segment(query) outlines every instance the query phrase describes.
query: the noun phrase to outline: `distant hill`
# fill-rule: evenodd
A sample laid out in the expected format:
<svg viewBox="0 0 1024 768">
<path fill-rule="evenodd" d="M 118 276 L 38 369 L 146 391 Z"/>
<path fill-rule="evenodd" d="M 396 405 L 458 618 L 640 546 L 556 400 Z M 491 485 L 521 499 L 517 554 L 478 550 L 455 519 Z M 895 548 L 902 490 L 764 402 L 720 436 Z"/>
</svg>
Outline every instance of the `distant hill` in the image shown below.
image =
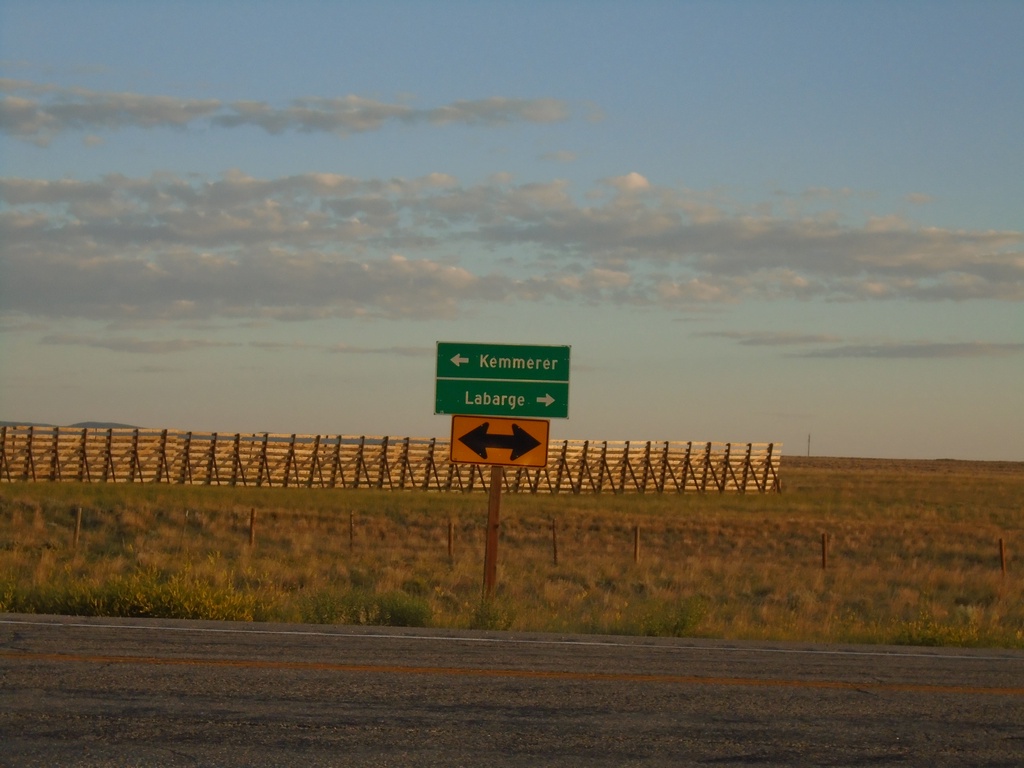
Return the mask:
<svg viewBox="0 0 1024 768">
<path fill-rule="evenodd" d="M 69 425 L 70 427 L 77 428 L 102 429 L 120 429 L 124 428 L 129 429 L 136 429 L 135 425 L 111 422 L 91 422 L 81 422 Z"/>
<path fill-rule="evenodd" d="M 110 422 L 97 422 L 93 421 L 81 422 L 68 425 L 57 425 L 49 423 L 44 423 L 25 421 L 4 421 L 0 420 L 0 426 L 14 427 L 15 426 L 28 426 L 50 428 L 57 426 L 70 428 L 107 429 L 120 429 L 125 428 L 132 429 L 137 428 L 132 425 Z"/>
</svg>

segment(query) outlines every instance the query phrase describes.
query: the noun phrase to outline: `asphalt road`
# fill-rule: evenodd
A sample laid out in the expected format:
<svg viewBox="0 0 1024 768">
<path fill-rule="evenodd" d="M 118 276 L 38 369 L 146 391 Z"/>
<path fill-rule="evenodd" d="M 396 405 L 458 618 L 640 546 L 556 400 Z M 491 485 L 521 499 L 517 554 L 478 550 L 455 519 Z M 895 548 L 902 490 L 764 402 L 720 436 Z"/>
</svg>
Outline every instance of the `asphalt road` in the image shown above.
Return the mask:
<svg viewBox="0 0 1024 768">
<path fill-rule="evenodd" d="M 841 765 L 1024 766 L 1024 653 L 1011 651 L 773 645 L 687 640 L 142 620 L 91 619 L 0 614 L 0 766 L 338 766 L 419 766 Z"/>
</svg>

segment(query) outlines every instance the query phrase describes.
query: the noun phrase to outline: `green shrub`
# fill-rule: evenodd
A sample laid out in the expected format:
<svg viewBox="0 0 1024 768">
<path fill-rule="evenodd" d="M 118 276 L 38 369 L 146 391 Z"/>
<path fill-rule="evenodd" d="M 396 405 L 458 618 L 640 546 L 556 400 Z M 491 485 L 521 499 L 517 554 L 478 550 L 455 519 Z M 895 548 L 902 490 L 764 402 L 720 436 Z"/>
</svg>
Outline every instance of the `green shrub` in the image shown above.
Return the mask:
<svg viewBox="0 0 1024 768">
<path fill-rule="evenodd" d="M 708 611 L 706 600 L 698 595 L 681 600 L 645 600 L 637 605 L 621 622 L 612 628 L 613 633 L 632 635 L 666 637 L 683 637 L 692 635 L 706 616 Z"/>
<path fill-rule="evenodd" d="M 320 590 L 299 599 L 299 612 L 302 623 L 319 624 L 328 624 L 345 623 L 347 619 L 346 611 L 342 599 L 342 593 L 335 590 Z"/>
<path fill-rule="evenodd" d="M 502 631 L 510 628 L 515 618 L 515 611 L 513 606 L 510 602 L 493 598 L 484 598 L 478 603 L 473 612 L 470 622 L 470 629 L 498 630 Z"/>
<path fill-rule="evenodd" d="M 376 603 L 379 620 L 373 623 L 389 626 L 424 627 L 428 625 L 432 614 L 430 606 L 424 599 L 401 592 L 388 592 L 378 596 Z"/>
<path fill-rule="evenodd" d="M 968 647 L 980 645 L 980 629 L 976 620 L 969 614 L 955 617 L 945 622 L 939 622 L 928 610 L 922 610 L 916 620 L 896 622 L 892 628 L 892 643 L 899 645 L 926 646 L 953 646 Z"/>
<path fill-rule="evenodd" d="M 261 598 L 258 593 L 237 591 L 230 587 L 217 587 L 186 572 L 166 576 L 154 570 L 143 569 L 124 576 L 117 576 L 99 584 L 90 584 L 67 580 L 19 589 L 11 585 L 0 590 L 3 610 L 30 613 L 48 613 L 70 615 L 254 621 L 274 618 L 273 601 Z"/>
<path fill-rule="evenodd" d="M 432 615 L 429 605 L 424 599 L 399 592 L 374 593 L 360 588 L 346 592 L 331 590 L 320 590 L 300 600 L 300 615 L 306 623 L 421 627 L 428 626 Z"/>
</svg>

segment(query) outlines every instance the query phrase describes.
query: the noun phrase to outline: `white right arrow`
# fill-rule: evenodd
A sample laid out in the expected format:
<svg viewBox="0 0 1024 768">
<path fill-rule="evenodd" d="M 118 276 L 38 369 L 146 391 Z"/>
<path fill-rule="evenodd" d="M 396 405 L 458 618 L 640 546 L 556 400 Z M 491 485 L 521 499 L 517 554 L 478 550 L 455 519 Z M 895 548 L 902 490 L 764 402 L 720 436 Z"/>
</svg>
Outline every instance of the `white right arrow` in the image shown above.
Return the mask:
<svg viewBox="0 0 1024 768">
<path fill-rule="evenodd" d="M 555 402 L 555 398 L 553 398 L 550 394 L 546 394 L 542 397 L 537 397 L 536 400 L 538 403 L 542 403 L 546 406 L 549 406 Z"/>
<path fill-rule="evenodd" d="M 462 357 L 459 352 L 455 355 L 452 359 L 451 357 L 451 362 L 458 367 L 463 363 L 468 363 L 470 358 Z"/>
</svg>

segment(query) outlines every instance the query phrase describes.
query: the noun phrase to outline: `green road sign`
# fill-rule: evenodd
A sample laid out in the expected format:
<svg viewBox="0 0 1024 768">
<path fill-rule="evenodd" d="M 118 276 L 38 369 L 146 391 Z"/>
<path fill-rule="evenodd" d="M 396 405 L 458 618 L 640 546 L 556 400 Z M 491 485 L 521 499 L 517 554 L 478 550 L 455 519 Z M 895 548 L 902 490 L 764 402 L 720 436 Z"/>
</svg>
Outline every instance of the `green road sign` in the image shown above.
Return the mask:
<svg viewBox="0 0 1024 768">
<path fill-rule="evenodd" d="M 568 417 L 569 366 L 570 346 L 507 345 L 470 343 L 437 342 L 437 354 L 435 414 L 451 414 L 563 418 Z"/>
</svg>

